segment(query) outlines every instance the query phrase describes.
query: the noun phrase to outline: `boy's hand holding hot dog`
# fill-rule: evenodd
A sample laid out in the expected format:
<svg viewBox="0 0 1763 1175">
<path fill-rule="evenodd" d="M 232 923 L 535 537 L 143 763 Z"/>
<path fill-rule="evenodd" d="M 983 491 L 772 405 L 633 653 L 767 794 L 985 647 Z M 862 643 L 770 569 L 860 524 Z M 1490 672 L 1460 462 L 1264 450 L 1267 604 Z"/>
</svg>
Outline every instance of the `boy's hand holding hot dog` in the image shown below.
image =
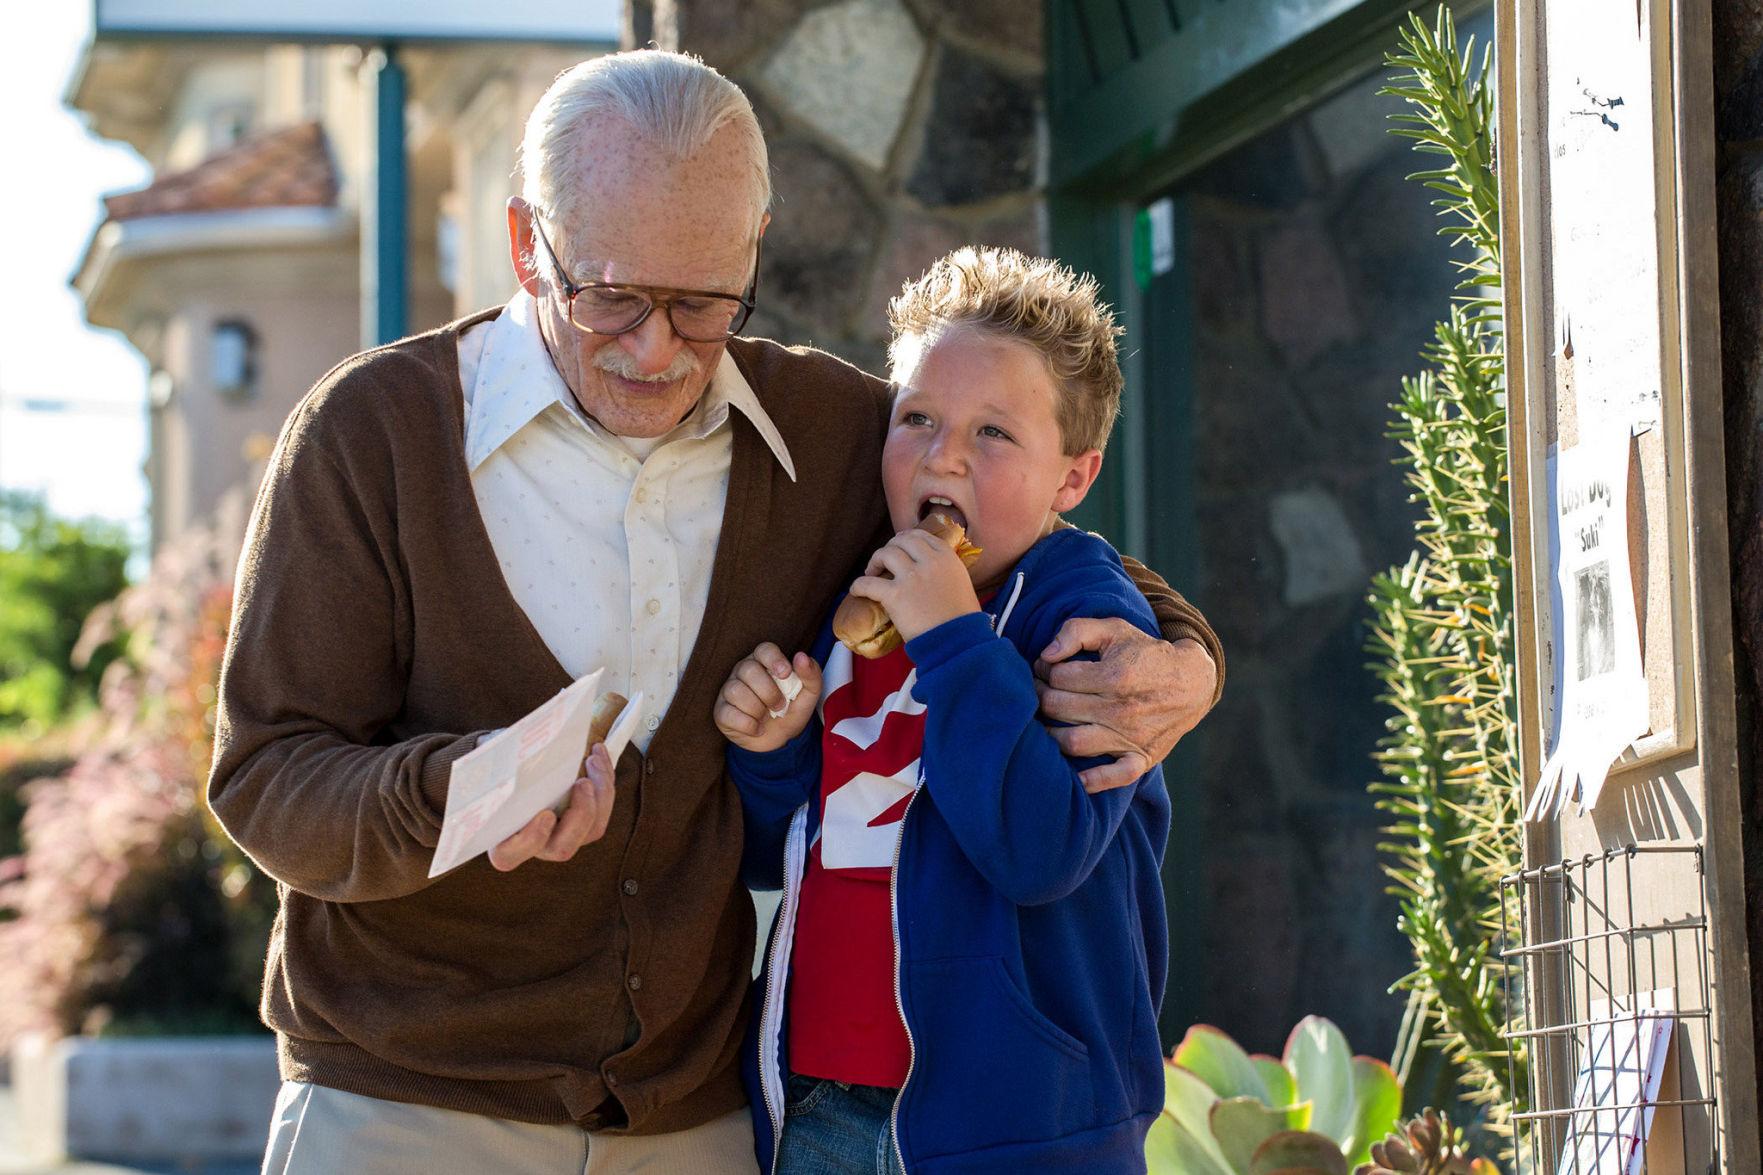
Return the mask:
<svg viewBox="0 0 1763 1175">
<path fill-rule="evenodd" d="M 721 691 L 714 715 L 717 727 L 731 743 L 748 751 L 765 752 L 780 748 L 804 730 L 814 712 L 822 687 L 821 667 L 805 653 L 796 653 L 793 664 L 774 643 L 764 642 L 734 668 Z"/>
<path fill-rule="evenodd" d="M 981 609 L 967 565 L 947 541 L 923 528 L 901 531 L 872 557 L 864 575 L 853 582 L 849 594 L 877 602 L 888 614 L 903 641 L 909 641 L 947 621 Z"/>
</svg>

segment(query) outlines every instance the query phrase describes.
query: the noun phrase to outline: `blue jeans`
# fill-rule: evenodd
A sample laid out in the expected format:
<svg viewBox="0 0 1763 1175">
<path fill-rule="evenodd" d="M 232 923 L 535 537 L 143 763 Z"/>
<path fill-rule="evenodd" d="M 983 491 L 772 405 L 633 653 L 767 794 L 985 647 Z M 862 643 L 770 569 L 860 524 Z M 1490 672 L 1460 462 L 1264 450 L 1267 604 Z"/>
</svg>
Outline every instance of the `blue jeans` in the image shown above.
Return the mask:
<svg viewBox="0 0 1763 1175">
<path fill-rule="evenodd" d="M 897 1091 L 792 1074 L 785 1095 L 785 1121 L 777 1156 L 776 1175 L 827 1175 L 844 1172 L 853 1175 L 903 1175 L 892 1135 L 892 1111 Z"/>
</svg>

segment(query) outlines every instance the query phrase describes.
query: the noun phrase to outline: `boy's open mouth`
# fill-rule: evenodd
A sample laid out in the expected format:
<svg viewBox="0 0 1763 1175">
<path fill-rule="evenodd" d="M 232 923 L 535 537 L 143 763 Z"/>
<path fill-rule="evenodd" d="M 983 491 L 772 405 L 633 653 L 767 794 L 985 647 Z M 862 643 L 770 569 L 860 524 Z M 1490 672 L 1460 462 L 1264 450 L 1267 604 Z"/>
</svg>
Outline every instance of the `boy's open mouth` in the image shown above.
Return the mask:
<svg viewBox="0 0 1763 1175">
<path fill-rule="evenodd" d="M 965 528 L 969 525 L 963 510 L 946 497 L 932 495 L 921 501 L 917 517 L 921 521 L 933 513 L 941 513 Z"/>
</svg>

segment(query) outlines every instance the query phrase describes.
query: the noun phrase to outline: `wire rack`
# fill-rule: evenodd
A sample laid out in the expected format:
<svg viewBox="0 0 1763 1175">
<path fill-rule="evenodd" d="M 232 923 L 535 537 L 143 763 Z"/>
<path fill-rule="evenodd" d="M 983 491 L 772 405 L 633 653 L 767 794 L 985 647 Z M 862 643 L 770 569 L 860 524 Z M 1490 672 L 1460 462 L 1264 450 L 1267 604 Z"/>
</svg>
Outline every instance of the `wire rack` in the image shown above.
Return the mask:
<svg viewBox="0 0 1763 1175">
<path fill-rule="evenodd" d="M 1516 1115 L 1515 1157 L 1524 1175 L 1697 1175 L 1720 1169 L 1714 1082 L 1706 1077 L 1713 1052 L 1708 927 L 1702 845 L 1633 845 L 1520 871 L 1501 880 L 1503 922 L 1523 939 L 1504 942 L 1509 1073 L 1529 1086 L 1529 1109 Z M 1647 1077 L 1657 1050 L 1663 1050 L 1663 1070 Z"/>
</svg>

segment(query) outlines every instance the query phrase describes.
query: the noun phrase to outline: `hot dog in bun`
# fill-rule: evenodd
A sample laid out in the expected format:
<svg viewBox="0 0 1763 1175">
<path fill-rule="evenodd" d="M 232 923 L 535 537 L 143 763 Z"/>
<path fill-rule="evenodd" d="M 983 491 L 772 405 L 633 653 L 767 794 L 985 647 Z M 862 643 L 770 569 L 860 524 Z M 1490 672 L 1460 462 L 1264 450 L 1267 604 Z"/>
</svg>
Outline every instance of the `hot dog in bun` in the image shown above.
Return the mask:
<svg viewBox="0 0 1763 1175">
<path fill-rule="evenodd" d="M 881 604 L 864 597 L 848 595 L 837 608 L 833 623 L 834 635 L 857 655 L 872 659 L 884 656 L 903 644 L 900 635 Z M 941 512 L 932 512 L 918 524 L 918 528 L 932 533 L 953 549 L 966 567 L 971 569 L 983 550 L 967 541 L 965 527 Z"/>
</svg>

